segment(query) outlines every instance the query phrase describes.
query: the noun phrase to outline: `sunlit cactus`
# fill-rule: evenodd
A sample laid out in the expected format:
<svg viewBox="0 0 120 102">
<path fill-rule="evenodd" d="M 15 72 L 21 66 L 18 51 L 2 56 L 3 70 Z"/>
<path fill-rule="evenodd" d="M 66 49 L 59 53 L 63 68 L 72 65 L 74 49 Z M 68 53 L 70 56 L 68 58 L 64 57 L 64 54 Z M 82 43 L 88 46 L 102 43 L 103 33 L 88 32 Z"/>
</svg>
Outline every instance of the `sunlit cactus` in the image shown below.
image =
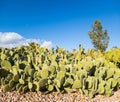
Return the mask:
<svg viewBox="0 0 120 102">
<path fill-rule="evenodd" d="M 120 49 L 118 48 L 112 49 L 105 52 L 97 51 L 93 49 L 89 49 L 88 51 L 84 51 L 86 50 L 80 46 L 78 50 L 73 49 L 72 51 L 66 51 L 65 49 L 58 47 L 56 49 L 52 49 L 48 50 L 47 48 L 41 47 L 37 44 L 33 43 L 30 43 L 29 46 L 23 46 L 10 49 L 1 48 L 0 51 L 0 86 L 2 90 L 6 92 L 7 91 L 15 90 L 21 93 L 28 92 L 26 91 L 48 92 L 56 91 L 59 92 L 64 92 L 64 91 L 68 93 L 73 92 L 77 90 L 81 90 L 85 95 L 91 98 L 98 94 L 108 95 L 108 96 L 112 95 L 114 91 L 118 90 L 120 87 L 120 56 Z"/>
</svg>

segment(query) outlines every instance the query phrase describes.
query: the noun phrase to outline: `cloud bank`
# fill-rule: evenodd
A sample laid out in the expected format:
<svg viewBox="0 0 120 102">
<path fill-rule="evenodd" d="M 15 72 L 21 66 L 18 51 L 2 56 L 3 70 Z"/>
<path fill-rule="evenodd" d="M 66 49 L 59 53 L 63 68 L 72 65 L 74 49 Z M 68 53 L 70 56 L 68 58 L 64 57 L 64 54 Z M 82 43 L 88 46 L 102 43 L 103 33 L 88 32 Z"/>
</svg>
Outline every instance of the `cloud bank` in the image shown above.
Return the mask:
<svg viewBox="0 0 120 102">
<path fill-rule="evenodd" d="M 45 47 L 50 48 L 52 47 L 52 42 L 50 41 L 42 41 L 39 39 L 34 39 L 30 38 L 32 39 L 27 39 L 23 37 L 19 34 L 14 32 L 0 32 L 0 47 L 11 48 L 24 45 L 28 45 L 28 43 L 33 42 L 40 44 L 41 47 Z"/>
</svg>

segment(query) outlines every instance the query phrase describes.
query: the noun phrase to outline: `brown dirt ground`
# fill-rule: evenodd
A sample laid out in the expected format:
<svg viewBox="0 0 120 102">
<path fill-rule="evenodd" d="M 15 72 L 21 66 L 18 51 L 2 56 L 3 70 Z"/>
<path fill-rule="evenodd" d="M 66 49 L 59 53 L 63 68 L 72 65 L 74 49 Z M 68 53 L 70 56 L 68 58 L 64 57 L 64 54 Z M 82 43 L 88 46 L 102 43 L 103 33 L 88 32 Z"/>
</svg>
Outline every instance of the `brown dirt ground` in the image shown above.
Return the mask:
<svg viewBox="0 0 120 102">
<path fill-rule="evenodd" d="M 44 94 L 33 92 L 28 92 L 24 94 L 21 94 L 15 91 L 9 92 L 2 92 L 0 89 L 0 102 L 120 102 L 120 91 L 119 89 L 116 93 L 115 91 L 113 95 L 109 97 L 101 95 L 98 95 L 93 98 L 94 99 L 90 99 L 90 98 L 85 96 L 85 95 L 78 93 L 80 92 L 70 93 L 65 93 L 67 94 L 63 93 L 65 94 L 61 93 L 53 92 L 49 94 Z"/>
</svg>

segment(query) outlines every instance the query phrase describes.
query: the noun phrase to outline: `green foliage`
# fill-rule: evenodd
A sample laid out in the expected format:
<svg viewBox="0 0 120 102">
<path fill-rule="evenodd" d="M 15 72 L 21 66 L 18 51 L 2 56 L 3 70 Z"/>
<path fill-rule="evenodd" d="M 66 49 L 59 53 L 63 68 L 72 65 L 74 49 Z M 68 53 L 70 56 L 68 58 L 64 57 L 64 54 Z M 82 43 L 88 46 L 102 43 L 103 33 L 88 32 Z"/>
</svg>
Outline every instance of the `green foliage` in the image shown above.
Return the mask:
<svg viewBox="0 0 120 102">
<path fill-rule="evenodd" d="M 11 70 L 11 63 L 9 61 L 5 60 L 4 60 L 2 61 L 1 62 L 1 67 L 7 69 L 7 70 Z"/>
<path fill-rule="evenodd" d="M 105 54 L 105 58 L 109 61 L 113 63 L 120 68 L 120 48 L 116 48 L 112 49 L 109 49 Z"/>
<path fill-rule="evenodd" d="M 11 90 L 11 86 L 10 88 L 9 84 L 7 84 L 2 87 L 2 88 L 4 92 L 9 91 Z"/>
<path fill-rule="evenodd" d="M 25 84 L 25 82 L 21 77 L 19 80 L 20 85 L 21 84 Z"/>
<path fill-rule="evenodd" d="M 102 52 L 105 51 L 108 45 L 109 41 L 109 36 L 107 35 L 107 31 L 106 30 L 104 31 L 101 29 L 103 28 L 101 22 L 98 20 L 96 20 L 93 25 L 92 28 L 93 26 L 93 30 L 89 31 L 88 33 L 90 37 L 91 40 L 92 38 L 92 42 L 95 48 L 96 49 L 102 51 Z"/>
<path fill-rule="evenodd" d="M 81 80 L 77 79 L 73 82 L 73 84 L 72 88 L 75 89 L 77 89 L 82 88 L 82 84 Z"/>
<path fill-rule="evenodd" d="M 18 82 L 20 78 L 20 75 L 18 74 L 14 75 L 13 78 L 14 82 Z"/>
<path fill-rule="evenodd" d="M 48 49 L 39 47 L 36 43 L 32 43 L 28 46 L 16 47 L 17 48 L 9 49 L 5 49 L 1 48 L 0 57 L 0 87 L 1 87 L 3 91 L 7 91 L 16 90 L 21 93 L 28 91 L 48 92 L 55 91 L 59 92 L 64 91 L 69 93 L 77 90 L 81 90 L 85 95 L 90 97 L 91 98 L 98 94 L 101 94 L 109 96 L 113 94 L 113 92 L 119 89 L 120 87 L 120 49 L 118 48 L 112 49 L 106 52 L 97 51 L 92 49 L 89 49 L 86 53 L 84 50 L 81 46 L 79 46 L 79 50 L 74 50 L 70 52 L 63 49 L 59 47 L 58 46 L 56 50 L 50 49 L 49 51 Z"/>
<path fill-rule="evenodd" d="M 40 71 L 40 76 L 43 78 L 48 78 L 49 74 L 49 71 L 46 69 L 44 69 Z"/>
<path fill-rule="evenodd" d="M 28 83 L 28 88 L 31 90 L 33 87 L 33 83 L 29 82 Z"/>
</svg>

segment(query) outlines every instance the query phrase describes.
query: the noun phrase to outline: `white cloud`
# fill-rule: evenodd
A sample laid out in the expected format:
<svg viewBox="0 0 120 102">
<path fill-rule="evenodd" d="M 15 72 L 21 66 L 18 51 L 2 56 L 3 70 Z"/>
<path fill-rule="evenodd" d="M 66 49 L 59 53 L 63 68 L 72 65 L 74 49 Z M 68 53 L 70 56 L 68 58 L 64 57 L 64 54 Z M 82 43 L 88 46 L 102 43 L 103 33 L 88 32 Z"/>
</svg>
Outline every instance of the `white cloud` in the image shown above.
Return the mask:
<svg viewBox="0 0 120 102">
<path fill-rule="evenodd" d="M 52 42 L 50 41 L 43 41 L 42 45 L 41 46 L 41 47 L 52 48 Z"/>
<path fill-rule="evenodd" d="M 22 36 L 14 32 L 3 32 L 5 33 L 0 32 L 0 43 L 7 44 L 11 43 L 15 43 L 22 40 L 24 38 Z"/>
<path fill-rule="evenodd" d="M 35 42 L 41 45 L 41 47 L 45 47 L 50 48 L 52 47 L 52 42 L 50 41 L 42 41 L 39 39 L 34 39 L 30 38 L 32 39 L 27 39 L 23 37 L 19 34 L 14 32 L 0 32 L 0 47 L 11 48 L 18 46 L 24 45 L 28 45 L 29 42 Z"/>
</svg>

